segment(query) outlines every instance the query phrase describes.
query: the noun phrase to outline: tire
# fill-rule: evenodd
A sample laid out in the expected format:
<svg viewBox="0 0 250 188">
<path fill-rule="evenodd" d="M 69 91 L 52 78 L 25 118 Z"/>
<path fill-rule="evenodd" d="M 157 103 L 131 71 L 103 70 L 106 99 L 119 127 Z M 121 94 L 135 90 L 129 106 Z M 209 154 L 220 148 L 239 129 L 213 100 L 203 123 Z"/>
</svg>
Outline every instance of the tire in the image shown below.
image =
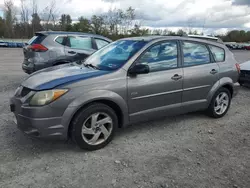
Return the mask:
<svg viewBox="0 0 250 188">
<path fill-rule="evenodd" d="M 71 139 L 82 149 L 89 150 L 91 151 L 100 149 L 106 146 L 113 138 L 118 126 L 118 119 L 116 114 L 114 110 L 108 106 L 104 104 L 98 103 L 94 103 L 81 110 L 76 116 L 72 122 Z M 106 123 L 102 125 L 101 120 Z M 94 141 L 96 137 L 97 138 L 98 136 L 98 138 L 95 143 Z M 97 123 L 100 122 L 100 124 Z"/>
<path fill-rule="evenodd" d="M 240 86 L 243 86 L 244 84 L 244 82 L 239 81 Z"/>
<path fill-rule="evenodd" d="M 230 107 L 231 103 L 231 96 L 232 98 L 230 91 L 226 88 L 221 87 L 216 93 L 215 93 L 207 110 L 209 116 L 215 118 L 220 118 L 224 116 L 226 114 Z M 221 102 L 221 104 L 222 105 L 218 105 L 217 99 L 222 97 L 222 93 L 223 94 L 227 95 L 223 98 L 223 102 Z M 227 107 L 225 107 L 226 105 L 226 99 L 228 99 Z M 220 107 L 219 106 L 223 108 L 217 109 Z"/>
</svg>

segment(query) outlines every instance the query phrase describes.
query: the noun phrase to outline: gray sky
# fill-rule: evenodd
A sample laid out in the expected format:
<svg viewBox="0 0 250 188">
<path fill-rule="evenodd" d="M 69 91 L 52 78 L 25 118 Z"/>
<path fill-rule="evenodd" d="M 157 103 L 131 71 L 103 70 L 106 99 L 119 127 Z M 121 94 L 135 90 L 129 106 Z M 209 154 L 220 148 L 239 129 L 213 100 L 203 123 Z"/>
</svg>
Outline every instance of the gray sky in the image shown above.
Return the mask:
<svg viewBox="0 0 250 188">
<path fill-rule="evenodd" d="M 175 29 L 191 27 L 202 28 L 204 24 L 207 31 L 211 31 L 224 32 L 233 28 L 241 29 L 239 28 L 250 30 L 250 0 L 56 0 L 56 10 L 58 14 L 66 13 L 71 15 L 73 19 L 77 20 L 78 17 L 82 16 L 89 17 L 94 14 L 99 14 L 107 12 L 111 8 L 118 8 L 125 9 L 131 6 L 136 9 L 138 18 L 142 20 L 142 25 L 149 27 L 159 28 L 166 27 Z M 52 0 L 37 0 L 39 12 L 42 12 L 43 9 L 50 4 Z M 20 0 L 14 0 L 14 3 L 17 8 L 20 7 Z M 0 0 L 0 8 L 2 3 L 3 5 L 4 0 Z M 32 0 L 26 0 L 28 4 Z"/>
</svg>

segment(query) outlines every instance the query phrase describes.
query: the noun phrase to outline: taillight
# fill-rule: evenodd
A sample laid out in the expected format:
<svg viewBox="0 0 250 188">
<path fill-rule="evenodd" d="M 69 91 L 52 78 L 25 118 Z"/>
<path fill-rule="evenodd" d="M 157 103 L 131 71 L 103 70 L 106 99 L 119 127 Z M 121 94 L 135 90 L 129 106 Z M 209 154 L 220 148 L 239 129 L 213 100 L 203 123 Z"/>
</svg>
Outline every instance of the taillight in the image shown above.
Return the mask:
<svg viewBox="0 0 250 188">
<path fill-rule="evenodd" d="M 44 52 L 48 50 L 46 47 L 41 44 L 33 44 L 27 48 L 31 49 L 30 50 L 37 52 Z"/>
<path fill-rule="evenodd" d="M 235 65 L 238 72 L 239 74 L 240 72 L 240 66 L 237 62 Z"/>
</svg>

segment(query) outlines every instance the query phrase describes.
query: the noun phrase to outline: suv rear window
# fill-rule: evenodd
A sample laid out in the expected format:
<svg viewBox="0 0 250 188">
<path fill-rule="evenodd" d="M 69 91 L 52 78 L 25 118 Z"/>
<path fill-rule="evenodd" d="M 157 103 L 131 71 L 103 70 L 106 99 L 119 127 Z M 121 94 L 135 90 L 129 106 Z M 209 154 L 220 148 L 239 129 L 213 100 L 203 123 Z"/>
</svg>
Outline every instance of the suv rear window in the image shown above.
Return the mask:
<svg viewBox="0 0 250 188">
<path fill-rule="evenodd" d="M 35 44 L 39 44 L 47 37 L 44 35 L 35 35 L 37 36 L 33 36 L 28 42 L 29 45 Z"/>
</svg>

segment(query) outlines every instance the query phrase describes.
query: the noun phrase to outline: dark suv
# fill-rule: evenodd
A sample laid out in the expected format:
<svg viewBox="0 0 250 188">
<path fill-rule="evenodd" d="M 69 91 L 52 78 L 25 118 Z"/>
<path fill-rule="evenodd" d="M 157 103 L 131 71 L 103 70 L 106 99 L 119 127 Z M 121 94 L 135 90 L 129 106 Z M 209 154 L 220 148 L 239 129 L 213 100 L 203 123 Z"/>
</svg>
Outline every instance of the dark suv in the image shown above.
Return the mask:
<svg viewBox="0 0 250 188">
<path fill-rule="evenodd" d="M 35 33 L 35 36 L 31 38 L 27 45 L 23 49 L 24 57 L 24 61 L 22 67 L 25 72 L 29 74 L 41 69 L 52 66 L 62 64 L 73 62 L 79 60 L 83 60 L 97 50 L 105 46 L 113 41 L 105 37 L 99 35 L 83 33 L 71 32 L 63 32 L 45 31 L 43 32 L 39 32 Z"/>
</svg>

